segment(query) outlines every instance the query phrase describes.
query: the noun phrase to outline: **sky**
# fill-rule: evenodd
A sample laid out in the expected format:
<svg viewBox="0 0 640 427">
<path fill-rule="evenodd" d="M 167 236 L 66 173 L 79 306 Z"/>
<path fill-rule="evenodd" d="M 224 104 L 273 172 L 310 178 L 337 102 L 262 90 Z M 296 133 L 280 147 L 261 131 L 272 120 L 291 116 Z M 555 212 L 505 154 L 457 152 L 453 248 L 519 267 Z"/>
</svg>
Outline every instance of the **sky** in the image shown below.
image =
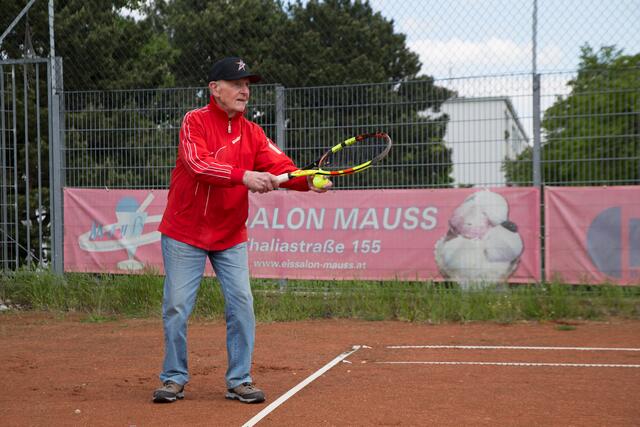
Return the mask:
<svg viewBox="0 0 640 427">
<path fill-rule="evenodd" d="M 460 96 L 509 96 L 529 137 L 532 133 L 532 62 L 534 0 L 369 0 L 372 8 L 394 22 L 395 31 L 406 35 L 408 47 L 420 57 L 423 74 L 434 76 L 442 85 L 458 91 Z M 614 45 L 628 55 L 640 53 L 640 0 L 537 0 L 536 69 L 542 74 L 541 105 L 542 111 L 552 105 L 559 95 L 566 95 L 571 89 L 566 85 L 578 67 L 581 47 L 587 43 L 596 50 L 603 46 Z"/>
<path fill-rule="evenodd" d="M 396 31 L 407 35 L 407 44 L 415 52 L 419 54 L 423 64 L 423 72 L 438 77 L 461 76 L 529 72 L 531 67 L 533 0 L 369 0 L 373 8 L 387 18 L 394 20 Z M 640 0 L 538 0 L 537 65 L 539 71 L 562 71 L 573 70 L 577 67 L 581 46 L 587 43 L 596 48 L 601 46 L 614 44 L 625 49 L 625 53 L 632 54 L 640 52 Z"/>
</svg>

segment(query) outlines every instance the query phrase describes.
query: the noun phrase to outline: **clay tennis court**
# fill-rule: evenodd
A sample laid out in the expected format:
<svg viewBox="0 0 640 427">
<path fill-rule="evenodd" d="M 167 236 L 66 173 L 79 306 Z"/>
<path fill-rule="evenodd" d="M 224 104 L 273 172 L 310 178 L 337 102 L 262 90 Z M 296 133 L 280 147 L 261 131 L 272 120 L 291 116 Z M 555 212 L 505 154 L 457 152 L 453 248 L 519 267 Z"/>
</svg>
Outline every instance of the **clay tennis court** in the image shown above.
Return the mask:
<svg viewBox="0 0 640 427">
<path fill-rule="evenodd" d="M 185 399 L 172 404 L 158 405 L 151 402 L 151 393 L 159 384 L 157 376 L 162 356 L 162 327 L 160 319 L 121 319 L 100 323 L 85 323 L 80 316 L 63 316 L 46 313 L 11 312 L 0 315 L 0 359 L 5 387 L 0 395 L 0 419 L 4 426 L 86 425 L 95 426 L 241 426 L 263 413 L 256 426 L 482 425 L 631 426 L 640 423 L 640 321 L 575 322 L 570 329 L 556 323 L 520 323 L 505 325 L 483 323 L 434 325 L 397 322 L 377 322 L 334 320 L 258 324 L 253 373 L 258 386 L 267 392 L 267 403 L 250 405 L 224 399 L 224 375 L 226 359 L 223 321 L 192 320 L 189 330 L 191 383 L 187 386 Z M 314 374 L 318 376 L 296 393 L 291 390 Z M 322 375 L 316 373 L 353 349 Z M 277 407 L 269 409 L 279 397 L 287 397 Z"/>
</svg>

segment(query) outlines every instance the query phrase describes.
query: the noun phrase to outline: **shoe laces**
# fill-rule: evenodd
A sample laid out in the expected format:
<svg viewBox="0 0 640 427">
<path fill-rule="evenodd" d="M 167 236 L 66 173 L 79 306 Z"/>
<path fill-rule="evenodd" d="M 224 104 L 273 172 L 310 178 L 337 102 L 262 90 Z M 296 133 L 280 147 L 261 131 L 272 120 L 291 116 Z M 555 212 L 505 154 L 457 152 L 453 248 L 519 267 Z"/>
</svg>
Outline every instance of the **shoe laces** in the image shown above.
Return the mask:
<svg viewBox="0 0 640 427">
<path fill-rule="evenodd" d="M 176 389 L 180 389 L 180 386 L 176 383 L 170 380 L 168 380 L 163 383 L 163 384 L 165 388 L 168 388 L 175 387 Z"/>
<path fill-rule="evenodd" d="M 254 390 L 255 388 L 253 384 L 249 382 L 246 382 L 241 385 L 245 386 L 245 387 L 250 390 Z"/>
</svg>

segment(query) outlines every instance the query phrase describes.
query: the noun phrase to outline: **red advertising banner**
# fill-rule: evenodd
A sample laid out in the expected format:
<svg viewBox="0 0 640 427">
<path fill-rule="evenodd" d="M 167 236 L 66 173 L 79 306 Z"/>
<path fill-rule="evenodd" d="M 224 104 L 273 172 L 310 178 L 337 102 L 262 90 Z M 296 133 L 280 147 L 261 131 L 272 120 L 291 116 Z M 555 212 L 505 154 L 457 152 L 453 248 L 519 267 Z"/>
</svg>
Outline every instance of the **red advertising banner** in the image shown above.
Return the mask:
<svg viewBox="0 0 640 427">
<path fill-rule="evenodd" d="M 323 194 L 277 191 L 262 195 L 252 193 L 248 221 L 251 276 L 268 278 L 406 280 L 440 280 L 448 278 L 462 282 L 484 281 L 532 282 L 540 280 L 538 231 L 540 226 L 538 190 L 534 188 L 499 188 L 495 189 L 376 190 L 333 191 Z M 166 201 L 166 191 L 65 189 L 65 270 L 70 271 L 96 271 L 115 272 L 138 271 L 147 264 L 162 271 L 158 226 Z"/>
<path fill-rule="evenodd" d="M 515 189 L 505 188 L 490 191 L 473 189 L 435 190 L 399 190 L 335 191 L 320 195 L 290 192 L 269 193 L 269 197 L 253 197 L 248 221 L 252 274 L 257 277 L 271 277 L 341 279 L 391 279 L 414 280 L 442 279 L 444 275 L 462 281 L 478 280 L 524 282 L 537 277 L 538 241 L 537 191 L 533 189 Z M 513 232 L 500 224 L 509 222 Z"/>
<path fill-rule="evenodd" d="M 640 285 L 640 186 L 621 186 L 617 187 L 545 187 L 545 240 L 546 244 L 545 259 L 547 280 L 557 280 L 563 283 Z"/>
<path fill-rule="evenodd" d="M 121 273 L 141 271 L 146 266 L 151 266 L 163 272 L 160 245 L 160 234 L 157 229 L 166 205 L 168 191 L 85 189 L 64 188 L 64 271 L 85 272 L 100 272 Z"/>
</svg>

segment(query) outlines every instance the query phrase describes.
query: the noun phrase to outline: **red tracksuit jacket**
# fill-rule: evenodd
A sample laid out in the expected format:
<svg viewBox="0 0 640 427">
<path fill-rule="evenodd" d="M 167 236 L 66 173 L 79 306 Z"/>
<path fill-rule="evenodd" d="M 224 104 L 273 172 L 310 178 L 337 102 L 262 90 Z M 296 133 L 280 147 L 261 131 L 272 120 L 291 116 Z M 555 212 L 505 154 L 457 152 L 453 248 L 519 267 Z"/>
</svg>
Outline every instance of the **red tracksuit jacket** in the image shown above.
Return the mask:
<svg viewBox="0 0 640 427">
<path fill-rule="evenodd" d="M 261 127 L 239 114 L 230 119 L 211 96 L 209 105 L 189 112 L 184 117 L 181 129 L 176 166 L 172 172 L 166 209 L 159 227 L 160 232 L 176 240 L 207 250 L 224 250 L 247 240 L 246 222 L 248 214 L 248 189 L 241 183 L 245 170 L 266 171 L 276 175 L 297 169 L 292 160 L 279 149 L 265 134 Z M 309 190 L 306 178 L 294 178 L 281 186 L 302 191 Z"/>
</svg>

